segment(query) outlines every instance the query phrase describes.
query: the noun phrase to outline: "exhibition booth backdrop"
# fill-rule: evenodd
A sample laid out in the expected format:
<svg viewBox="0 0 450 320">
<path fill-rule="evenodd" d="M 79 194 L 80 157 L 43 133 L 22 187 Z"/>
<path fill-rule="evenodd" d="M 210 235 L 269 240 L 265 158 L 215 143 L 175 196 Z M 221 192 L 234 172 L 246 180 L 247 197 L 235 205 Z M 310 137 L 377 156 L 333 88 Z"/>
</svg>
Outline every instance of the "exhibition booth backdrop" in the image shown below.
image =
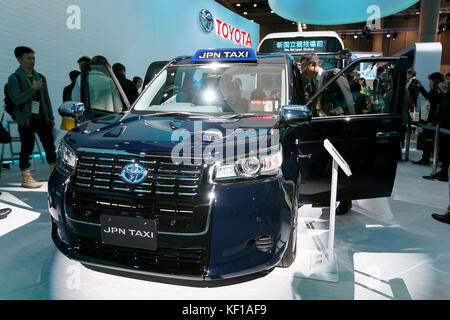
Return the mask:
<svg viewBox="0 0 450 320">
<path fill-rule="evenodd" d="M 70 84 L 69 71 L 78 70 L 77 60 L 82 56 L 104 55 L 112 65 L 118 61 L 127 67 L 127 78 L 132 79 L 135 75 L 144 78 L 148 66 L 152 61 L 167 60 L 180 55 L 193 55 L 198 49 L 209 48 L 251 47 L 256 50 L 259 40 L 259 25 L 236 14 L 215 2 L 210 0 L 173 0 L 169 1 L 143 0 L 92 0 L 24 0 L 19 2 L 14 0 L 0 0 L 0 89 L 0 109 L 3 113 L 3 87 L 11 73 L 19 66 L 13 52 L 15 47 L 22 45 L 32 47 L 36 53 L 36 69 L 46 77 L 57 126 L 59 127 L 60 117 L 56 110 L 62 101 L 63 88 Z M 203 18 L 199 19 L 204 8 Z"/>
</svg>

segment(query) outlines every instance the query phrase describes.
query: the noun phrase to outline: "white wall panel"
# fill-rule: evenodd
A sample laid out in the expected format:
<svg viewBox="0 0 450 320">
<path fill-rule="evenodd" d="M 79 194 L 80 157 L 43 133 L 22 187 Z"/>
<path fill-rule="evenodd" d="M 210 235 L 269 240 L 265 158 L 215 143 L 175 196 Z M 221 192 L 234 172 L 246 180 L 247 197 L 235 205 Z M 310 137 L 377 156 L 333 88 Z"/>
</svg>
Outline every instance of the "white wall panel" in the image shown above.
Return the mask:
<svg viewBox="0 0 450 320">
<path fill-rule="evenodd" d="M 176 56 L 193 54 L 198 48 L 237 47 L 234 42 L 220 38 L 214 31 L 208 34 L 201 30 L 198 19 L 199 9 L 208 9 L 216 17 L 251 34 L 254 50 L 259 42 L 259 25 L 251 22 L 235 14 L 211 0 L 34 0 L 0 0 L 0 102 L 3 112 L 3 87 L 8 77 L 19 66 L 13 52 L 15 47 L 22 45 L 31 47 L 36 53 L 36 70 L 46 76 L 57 124 L 59 127 L 60 121 L 57 109 L 61 102 L 63 88 L 70 83 L 68 72 L 78 69 L 77 60 L 82 56 L 104 55 L 109 61 L 111 65 L 119 61 L 127 67 L 127 77 L 131 79 L 135 75 L 143 77 L 150 62 L 157 60 L 167 60 Z M 69 29 L 66 24 L 71 15 L 66 12 L 70 5 L 80 6 L 80 29 Z"/>
</svg>

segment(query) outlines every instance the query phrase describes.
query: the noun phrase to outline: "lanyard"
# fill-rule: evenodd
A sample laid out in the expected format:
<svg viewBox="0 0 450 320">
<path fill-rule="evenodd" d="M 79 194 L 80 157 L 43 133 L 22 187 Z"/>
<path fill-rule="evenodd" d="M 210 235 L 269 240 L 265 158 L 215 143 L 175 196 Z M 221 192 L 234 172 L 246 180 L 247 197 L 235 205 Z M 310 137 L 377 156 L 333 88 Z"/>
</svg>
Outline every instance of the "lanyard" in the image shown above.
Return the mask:
<svg viewBox="0 0 450 320">
<path fill-rule="evenodd" d="M 30 86 L 31 88 L 32 86 L 32 82 L 30 81 L 30 77 L 27 76 L 27 80 Z M 37 80 L 36 79 L 34 75 L 32 77 L 33 81 Z"/>
<path fill-rule="evenodd" d="M 406 86 L 406 88 L 410 88 L 409 87 L 414 79 L 410 79 L 407 83 Z"/>
</svg>

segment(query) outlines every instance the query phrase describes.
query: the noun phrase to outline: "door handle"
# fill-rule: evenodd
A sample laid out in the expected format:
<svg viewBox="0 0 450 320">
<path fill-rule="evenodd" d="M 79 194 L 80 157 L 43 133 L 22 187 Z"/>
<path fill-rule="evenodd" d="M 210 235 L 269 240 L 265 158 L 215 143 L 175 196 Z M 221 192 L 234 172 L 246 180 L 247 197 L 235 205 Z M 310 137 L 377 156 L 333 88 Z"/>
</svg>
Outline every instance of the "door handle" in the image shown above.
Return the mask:
<svg viewBox="0 0 450 320">
<path fill-rule="evenodd" d="M 297 160 L 302 159 L 310 159 L 312 158 L 312 154 L 301 154 L 297 156 Z"/>
<path fill-rule="evenodd" d="M 377 138 L 383 138 L 395 136 L 397 136 L 400 134 L 397 132 L 378 132 L 376 135 Z"/>
</svg>

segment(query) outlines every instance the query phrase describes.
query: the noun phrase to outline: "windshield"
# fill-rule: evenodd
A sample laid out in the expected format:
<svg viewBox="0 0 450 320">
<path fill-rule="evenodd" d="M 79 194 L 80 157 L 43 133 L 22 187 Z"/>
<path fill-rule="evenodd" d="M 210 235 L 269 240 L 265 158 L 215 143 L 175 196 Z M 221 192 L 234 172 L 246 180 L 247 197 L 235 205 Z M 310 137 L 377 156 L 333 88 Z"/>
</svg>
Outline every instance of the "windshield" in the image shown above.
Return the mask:
<svg viewBox="0 0 450 320">
<path fill-rule="evenodd" d="M 166 112 L 175 112 L 207 114 L 214 116 L 245 113 L 273 115 L 278 114 L 282 105 L 287 104 L 286 72 L 284 65 L 254 65 L 232 64 L 211 64 L 203 65 L 189 65 L 169 66 L 151 83 L 134 107 L 133 113 L 146 114 Z"/>
</svg>

